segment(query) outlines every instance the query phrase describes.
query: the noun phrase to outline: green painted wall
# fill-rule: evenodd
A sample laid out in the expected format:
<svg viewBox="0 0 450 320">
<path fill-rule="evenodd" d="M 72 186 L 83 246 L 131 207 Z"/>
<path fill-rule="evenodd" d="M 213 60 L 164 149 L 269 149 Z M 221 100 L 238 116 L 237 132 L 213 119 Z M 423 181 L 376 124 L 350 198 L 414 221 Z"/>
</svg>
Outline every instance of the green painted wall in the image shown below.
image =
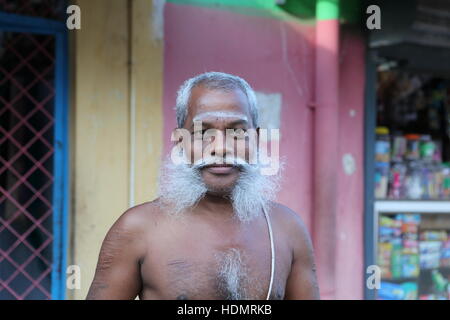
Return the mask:
<svg viewBox="0 0 450 320">
<path fill-rule="evenodd" d="M 339 17 L 339 0 L 317 0 L 316 5 L 316 19 L 319 20 L 331 20 L 338 19 Z"/>
<path fill-rule="evenodd" d="M 168 0 L 167 2 L 192 5 L 212 7 L 222 6 L 241 7 L 255 8 L 264 9 L 271 9 L 276 8 L 275 1 L 269 0 Z"/>
<path fill-rule="evenodd" d="M 322 20 L 339 18 L 341 22 L 354 24 L 359 22 L 363 13 L 361 0 L 287 0 L 281 5 L 277 5 L 274 0 L 167 0 L 167 2 L 172 3 L 187 5 L 199 6 L 234 11 L 239 13 L 251 15 L 268 16 L 279 19 L 284 19 L 295 18 L 303 20 L 310 20 L 316 18 L 316 8 L 320 8 L 320 12 L 317 12 L 317 19 Z M 321 1 L 317 5 L 316 1 Z"/>
<path fill-rule="evenodd" d="M 242 14 L 257 16 L 265 16 L 283 20 L 294 19 L 298 20 L 303 18 L 307 19 L 314 18 L 309 10 L 307 15 L 295 15 L 286 10 L 285 6 L 292 8 L 296 6 L 295 2 L 290 3 L 290 2 L 282 6 L 277 5 L 274 0 L 167 0 L 168 3 L 173 3 L 177 4 L 199 6 L 224 10 L 227 10 Z M 315 2 L 315 0 L 305 0 L 308 2 Z M 295 12 L 299 12 L 297 7 Z"/>
<path fill-rule="evenodd" d="M 315 12 L 316 0 L 287 0 L 286 2 L 278 7 L 280 7 L 287 12 L 295 16 L 306 19 L 314 19 L 315 17 Z"/>
</svg>

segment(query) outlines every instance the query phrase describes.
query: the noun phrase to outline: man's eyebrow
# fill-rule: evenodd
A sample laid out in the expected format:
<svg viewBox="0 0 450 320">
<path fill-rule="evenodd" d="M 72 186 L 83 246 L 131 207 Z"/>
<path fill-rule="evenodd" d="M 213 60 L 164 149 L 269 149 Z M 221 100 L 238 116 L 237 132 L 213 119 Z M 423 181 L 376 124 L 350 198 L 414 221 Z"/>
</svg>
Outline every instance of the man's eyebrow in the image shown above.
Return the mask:
<svg viewBox="0 0 450 320">
<path fill-rule="evenodd" d="M 229 123 L 228 124 L 229 127 L 231 127 L 239 125 L 243 125 L 248 124 L 248 121 L 245 119 L 239 119 L 234 121 L 233 121 Z M 206 129 L 212 127 L 212 125 L 210 122 L 206 121 L 201 121 L 202 127 Z M 193 129 L 195 125 L 194 122 L 189 129 Z"/>
<path fill-rule="evenodd" d="M 245 119 L 240 119 L 235 121 L 234 121 L 229 124 L 230 126 L 234 126 L 242 124 L 244 124 L 244 125 L 248 123 L 249 122 Z"/>
<path fill-rule="evenodd" d="M 207 112 L 201 113 L 197 115 L 193 118 L 193 121 L 197 121 L 207 117 L 227 118 L 240 118 L 238 119 L 244 121 L 248 122 L 247 116 L 241 113 L 234 112 L 220 111 L 215 111 L 213 112 Z"/>
</svg>

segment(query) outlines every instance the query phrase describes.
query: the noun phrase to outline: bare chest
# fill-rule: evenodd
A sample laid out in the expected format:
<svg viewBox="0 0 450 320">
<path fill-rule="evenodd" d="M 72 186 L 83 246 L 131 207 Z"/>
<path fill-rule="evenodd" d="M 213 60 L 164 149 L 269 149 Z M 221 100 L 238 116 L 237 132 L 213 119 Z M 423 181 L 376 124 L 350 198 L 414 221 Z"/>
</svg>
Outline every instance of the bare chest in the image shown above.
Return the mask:
<svg viewBox="0 0 450 320">
<path fill-rule="evenodd" d="M 159 299 L 185 299 L 258 300 L 262 300 L 267 298 L 271 276 L 271 251 L 269 237 L 261 230 L 256 229 L 249 233 L 219 237 L 204 230 L 197 230 L 190 232 L 179 230 L 175 233 L 168 232 L 158 245 L 151 245 L 144 261 L 141 266 L 141 274 L 143 286 L 142 299 L 151 294 Z M 286 282 L 290 269 L 290 256 L 288 249 L 279 238 L 275 243 L 276 259 L 273 282 L 270 299 L 282 299 L 284 295 Z"/>
</svg>

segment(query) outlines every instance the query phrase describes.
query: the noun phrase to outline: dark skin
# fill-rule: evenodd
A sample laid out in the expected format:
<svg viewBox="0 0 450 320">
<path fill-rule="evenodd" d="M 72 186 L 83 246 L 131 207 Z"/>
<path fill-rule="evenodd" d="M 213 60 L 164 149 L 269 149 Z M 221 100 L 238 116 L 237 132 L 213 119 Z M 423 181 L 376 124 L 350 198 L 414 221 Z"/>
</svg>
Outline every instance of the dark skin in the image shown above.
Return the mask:
<svg viewBox="0 0 450 320">
<path fill-rule="evenodd" d="M 246 288 L 251 298 L 266 299 L 270 278 L 271 251 L 267 223 L 263 214 L 248 223 L 243 223 L 235 219 L 231 202 L 223 196 L 236 182 L 240 172 L 236 167 L 220 173 L 206 167 L 202 172 L 203 181 L 216 192 L 208 193 L 195 207 L 190 209 L 179 219 L 169 216 L 159 204 L 159 199 L 130 208 L 118 219 L 109 231 L 103 242 L 95 275 L 86 299 L 133 299 L 137 296 L 142 299 L 227 299 L 226 293 L 222 291 L 217 275 L 218 265 L 216 255 L 235 247 L 242 252 L 250 285 Z M 319 299 L 319 294 L 315 271 L 312 245 L 307 231 L 299 215 L 281 204 L 273 203 L 269 212 L 274 236 L 276 260 L 274 282 L 270 299 Z M 208 128 L 224 131 L 229 128 L 246 130 L 253 127 L 245 94 L 239 90 L 229 91 L 212 90 L 199 86 L 192 90 L 185 127 L 193 132 L 193 118 L 206 112 L 233 112 L 237 117 L 208 116 L 201 119 Z M 213 153 L 226 153 L 226 146 L 220 149 L 212 148 Z"/>
</svg>

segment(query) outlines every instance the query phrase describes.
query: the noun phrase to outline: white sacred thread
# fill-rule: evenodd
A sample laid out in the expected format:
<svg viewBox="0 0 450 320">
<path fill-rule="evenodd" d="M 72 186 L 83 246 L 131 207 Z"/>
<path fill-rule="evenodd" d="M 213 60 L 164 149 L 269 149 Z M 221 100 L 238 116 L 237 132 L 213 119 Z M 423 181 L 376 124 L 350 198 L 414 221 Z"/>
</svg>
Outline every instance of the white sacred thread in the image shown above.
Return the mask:
<svg viewBox="0 0 450 320">
<path fill-rule="evenodd" d="M 273 235 L 270 219 L 265 209 L 263 207 L 263 211 L 267 222 L 269 233 L 271 249 L 271 273 L 269 287 L 267 296 L 266 300 L 269 300 L 272 289 L 274 277 L 275 267 L 275 253 Z"/>
</svg>

